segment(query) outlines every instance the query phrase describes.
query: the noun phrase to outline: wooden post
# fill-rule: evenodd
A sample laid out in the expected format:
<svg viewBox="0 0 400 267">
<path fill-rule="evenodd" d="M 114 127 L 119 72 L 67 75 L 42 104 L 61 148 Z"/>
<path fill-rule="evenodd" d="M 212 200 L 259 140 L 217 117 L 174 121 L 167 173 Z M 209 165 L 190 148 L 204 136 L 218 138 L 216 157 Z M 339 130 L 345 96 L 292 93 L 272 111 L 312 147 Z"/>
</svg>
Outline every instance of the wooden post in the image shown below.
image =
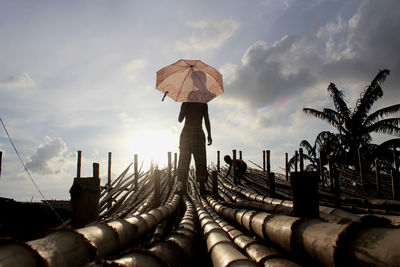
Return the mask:
<svg viewBox="0 0 400 267">
<path fill-rule="evenodd" d="M 267 175 L 271 172 L 270 157 L 270 150 L 266 150 L 266 167 Z"/>
<path fill-rule="evenodd" d="M 303 170 L 304 172 L 304 164 L 303 153 L 303 149 L 301 148 L 299 148 L 299 164 L 301 173 Z"/>
<path fill-rule="evenodd" d="M 362 190 L 364 190 L 365 186 L 365 177 L 363 167 L 361 155 L 361 153 L 360 149 L 358 149 L 358 153 L 359 169 L 360 178 L 361 180 Z"/>
<path fill-rule="evenodd" d="M 99 163 L 93 163 L 93 178 L 95 179 L 99 179 Z"/>
<path fill-rule="evenodd" d="M 177 176 L 177 153 L 174 153 L 174 176 Z"/>
<path fill-rule="evenodd" d="M 285 177 L 287 182 L 289 180 L 289 176 L 288 161 L 288 153 L 285 153 Z"/>
<path fill-rule="evenodd" d="M 275 174 L 274 172 L 270 172 L 268 175 L 268 181 L 269 193 L 271 198 L 275 198 L 276 197 L 275 190 Z"/>
<path fill-rule="evenodd" d="M 218 149 L 217 154 L 217 171 L 220 172 L 220 152 Z"/>
<path fill-rule="evenodd" d="M 319 217 L 319 212 L 318 189 L 318 172 L 290 172 L 290 182 L 292 190 L 293 200 L 293 206 L 294 216 L 299 217 L 304 217 L 308 218 L 313 217 Z"/>
<path fill-rule="evenodd" d="M 264 149 L 263 152 L 263 172 L 266 172 L 266 153 Z"/>
<path fill-rule="evenodd" d="M 212 171 L 212 192 L 213 196 L 217 201 L 218 199 L 218 186 L 217 171 Z"/>
<path fill-rule="evenodd" d="M 319 153 L 319 166 L 320 178 L 323 184 L 324 185 L 325 185 L 324 176 L 324 174 L 322 162 L 321 153 Z"/>
<path fill-rule="evenodd" d="M 108 187 L 110 190 L 111 184 L 111 172 L 112 156 L 112 152 L 108 152 L 108 170 L 107 181 Z"/>
<path fill-rule="evenodd" d="M 399 187 L 399 168 L 397 159 L 396 146 L 394 145 L 392 146 L 393 150 L 393 156 L 394 170 L 392 170 L 391 174 L 392 178 L 393 198 L 396 200 L 400 200 Z"/>
<path fill-rule="evenodd" d="M 80 178 L 81 176 L 81 159 L 82 151 L 78 150 L 77 155 L 77 178 Z"/>
<path fill-rule="evenodd" d="M 111 187 L 111 172 L 112 156 L 112 152 L 108 152 L 108 161 L 107 184 L 107 192 L 110 192 L 112 188 Z M 111 197 L 108 201 L 107 205 L 107 209 L 110 209 L 112 204 L 112 199 Z"/>
<path fill-rule="evenodd" d="M 173 186 L 172 172 L 171 174 L 172 166 L 172 153 L 170 152 L 168 152 L 168 179 L 170 186 L 171 190 Z"/>
<path fill-rule="evenodd" d="M 298 161 L 298 151 L 295 151 L 295 158 L 294 163 L 295 167 L 294 165 L 294 171 L 297 172 L 298 171 L 297 167 Z"/>
<path fill-rule="evenodd" d="M 393 150 L 393 157 L 394 167 L 397 172 L 399 171 L 399 166 L 398 166 L 399 164 L 398 163 L 396 150 L 396 146 L 393 144 L 392 148 Z"/>
<path fill-rule="evenodd" d="M 232 163 L 234 183 L 237 184 L 238 182 L 237 176 L 236 165 L 236 151 L 234 148 L 233 153 L 233 158 Z"/>
<path fill-rule="evenodd" d="M 154 172 L 154 196 L 155 206 L 159 206 L 160 204 L 160 171 L 157 167 Z"/>
<path fill-rule="evenodd" d="M 239 159 L 243 160 L 242 159 L 242 151 L 239 151 Z"/>
<path fill-rule="evenodd" d="M 399 178 L 396 170 L 392 170 L 391 172 L 392 184 L 392 195 L 394 200 L 400 200 L 399 187 Z"/>
<path fill-rule="evenodd" d="M 134 154 L 134 178 L 135 176 L 134 185 L 134 191 L 137 192 L 138 190 L 138 154 Z"/>
<path fill-rule="evenodd" d="M 2 156 L 3 152 L 1 150 L 0 152 L 0 178 L 1 180 L 1 176 L 2 164 Z"/>
<path fill-rule="evenodd" d="M 328 165 L 329 169 L 330 185 L 331 191 L 333 194 L 334 190 L 334 171 L 332 159 L 331 155 L 328 155 Z"/>
<path fill-rule="evenodd" d="M 376 181 L 377 195 L 379 199 L 381 196 L 381 182 L 380 171 L 380 167 L 379 163 L 377 159 L 375 159 L 376 178 Z"/>
<path fill-rule="evenodd" d="M 333 173 L 334 177 L 334 183 L 335 201 L 335 206 L 339 208 L 341 206 L 340 197 L 340 187 L 339 172 L 335 170 L 334 171 Z"/>
</svg>

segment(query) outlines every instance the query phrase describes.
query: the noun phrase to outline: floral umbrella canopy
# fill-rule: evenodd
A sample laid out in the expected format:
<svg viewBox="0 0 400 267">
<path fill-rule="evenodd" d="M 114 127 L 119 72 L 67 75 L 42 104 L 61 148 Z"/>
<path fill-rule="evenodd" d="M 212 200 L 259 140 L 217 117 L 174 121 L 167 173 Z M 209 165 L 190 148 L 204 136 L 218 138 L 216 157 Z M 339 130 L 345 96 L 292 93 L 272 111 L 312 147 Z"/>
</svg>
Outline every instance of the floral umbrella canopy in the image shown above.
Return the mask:
<svg viewBox="0 0 400 267">
<path fill-rule="evenodd" d="M 167 95 L 175 101 L 178 102 L 190 102 L 207 103 L 224 92 L 222 79 L 222 75 L 214 68 L 206 64 L 199 60 L 184 60 L 182 59 L 173 64 L 172 64 L 161 69 L 157 72 L 157 78 L 156 89 L 157 89 L 164 93 L 163 101 L 166 95 Z"/>
</svg>

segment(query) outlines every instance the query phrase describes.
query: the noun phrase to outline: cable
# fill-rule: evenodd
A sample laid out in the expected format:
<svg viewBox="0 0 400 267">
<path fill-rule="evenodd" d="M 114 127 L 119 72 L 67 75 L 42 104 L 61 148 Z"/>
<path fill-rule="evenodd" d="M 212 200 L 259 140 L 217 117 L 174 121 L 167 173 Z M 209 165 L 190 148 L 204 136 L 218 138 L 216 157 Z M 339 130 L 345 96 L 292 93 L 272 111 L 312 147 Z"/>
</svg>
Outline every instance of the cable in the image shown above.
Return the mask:
<svg viewBox="0 0 400 267">
<path fill-rule="evenodd" d="M 9 134 L 0 116 L 0 121 L 16 153 L 20 161 L 28 175 L 33 184 L 42 197 L 44 202 L 46 203 L 55 214 L 62 223 L 64 223 L 63 219 L 62 219 L 52 206 L 50 205 L 41 191 L 36 183 L 33 179 L 31 175 L 23 161 L 20 155 Z"/>
</svg>

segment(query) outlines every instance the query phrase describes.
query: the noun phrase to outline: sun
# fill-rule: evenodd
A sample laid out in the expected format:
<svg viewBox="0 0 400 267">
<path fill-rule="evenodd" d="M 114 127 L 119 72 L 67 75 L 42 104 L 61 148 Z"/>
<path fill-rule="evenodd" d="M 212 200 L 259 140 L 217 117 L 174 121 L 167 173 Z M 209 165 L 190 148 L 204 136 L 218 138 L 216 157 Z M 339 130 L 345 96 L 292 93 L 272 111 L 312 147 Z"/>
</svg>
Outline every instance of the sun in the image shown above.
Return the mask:
<svg viewBox="0 0 400 267">
<path fill-rule="evenodd" d="M 168 152 L 172 152 L 172 162 L 174 159 L 174 153 L 177 153 L 179 148 L 178 143 L 179 136 L 171 130 L 162 130 L 158 131 L 154 130 L 147 130 L 143 131 L 139 131 L 132 134 L 129 138 L 129 142 L 126 143 L 126 149 L 134 154 L 138 154 L 139 166 L 143 161 L 143 166 L 145 171 L 150 165 L 150 161 L 153 161 L 154 166 L 158 165 L 160 169 L 161 168 L 166 167 L 168 163 Z"/>
</svg>

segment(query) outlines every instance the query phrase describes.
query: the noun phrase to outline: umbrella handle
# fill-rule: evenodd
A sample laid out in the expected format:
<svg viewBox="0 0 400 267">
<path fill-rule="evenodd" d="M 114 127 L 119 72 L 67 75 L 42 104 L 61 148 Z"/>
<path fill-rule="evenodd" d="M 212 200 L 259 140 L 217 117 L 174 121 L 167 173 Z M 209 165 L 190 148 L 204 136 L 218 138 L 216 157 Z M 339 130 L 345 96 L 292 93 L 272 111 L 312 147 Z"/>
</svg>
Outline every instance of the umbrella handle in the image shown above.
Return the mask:
<svg viewBox="0 0 400 267">
<path fill-rule="evenodd" d="M 168 91 L 166 91 L 162 99 L 163 102 L 165 98 L 168 93 Z"/>
</svg>

